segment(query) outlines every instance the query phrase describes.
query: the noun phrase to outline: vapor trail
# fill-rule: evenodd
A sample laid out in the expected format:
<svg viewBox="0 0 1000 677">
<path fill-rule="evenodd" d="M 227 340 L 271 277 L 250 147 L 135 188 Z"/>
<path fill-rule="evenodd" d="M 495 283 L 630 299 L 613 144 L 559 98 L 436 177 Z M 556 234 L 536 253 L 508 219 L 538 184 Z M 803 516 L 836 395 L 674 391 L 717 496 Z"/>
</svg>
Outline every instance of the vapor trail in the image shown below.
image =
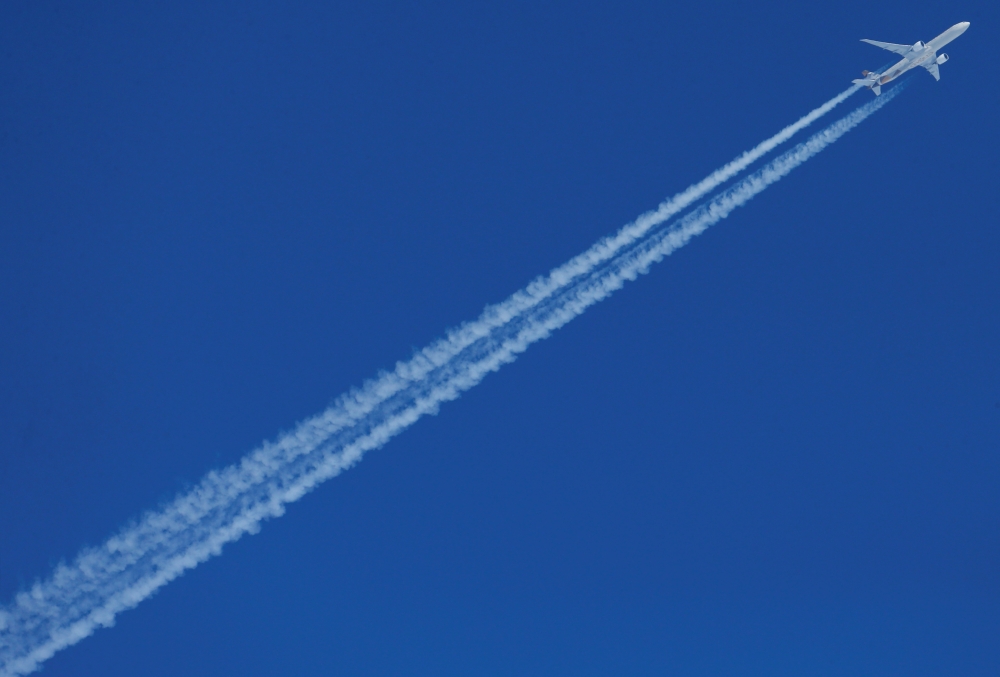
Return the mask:
<svg viewBox="0 0 1000 677">
<path fill-rule="evenodd" d="M 386 407 L 388 402 L 406 392 L 498 329 L 544 302 L 582 276 L 590 273 L 616 254 L 729 179 L 829 111 L 859 89 L 853 86 L 681 193 L 595 245 L 499 304 L 487 307 L 477 320 L 463 325 L 414 355 L 409 361 L 398 363 L 393 371 L 383 374 L 343 396 L 324 412 L 299 424 L 293 431 L 251 453 L 237 465 L 206 476 L 195 489 L 126 528 L 99 549 L 82 553 L 73 567 L 59 567 L 46 585 L 58 587 L 64 596 L 70 596 L 84 607 L 90 606 L 90 597 L 103 598 L 110 581 L 117 586 L 122 576 L 147 564 L 153 558 L 173 555 L 163 549 L 180 534 L 188 536 L 199 527 L 210 531 L 227 518 L 234 501 L 265 488 L 273 474 L 299 457 L 335 440 L 340 432 L 350 430 Z M 0 657 L 4 655 L 3 638 L 0 634 Z M 0 633 L 4 621 L 0 615 Z"/>
<path fill-rule="evenodd" d="M 37 583 L 0 612 L 0 677 L 28 674 L 59 650 L 78 642 L 99 627 L 112 625 L 117 614 L 138 604 L 166 583 L 220 551 L 225 544 L 258 530 L 262 520 L 281 515 L 286 505 L 360 460 L 366 451 L 377 448 L 427 414 L 477 384 L 487 373 L 495 370 L 637 276 L 839 138 L 899 93 L 899 86 L 833 124 L 666 228 L 653 229 L 674 215 L 741 170 L 857 90 L 851 89 L 738 159 L 660 207 L 497 306 L 487 308 L 479 320 L 460 327 L 395 369 L 340 399 L 332 408 L 245 457 L 238 465 L 208 475 L 192 490 L 158 511 L 149 513 L 100 547 L 86 550 L 70 565 L 60 565 L 49 580 Z M 639 235 L 623 235 L 628 228 L 644 228 Z"/>
</svg>

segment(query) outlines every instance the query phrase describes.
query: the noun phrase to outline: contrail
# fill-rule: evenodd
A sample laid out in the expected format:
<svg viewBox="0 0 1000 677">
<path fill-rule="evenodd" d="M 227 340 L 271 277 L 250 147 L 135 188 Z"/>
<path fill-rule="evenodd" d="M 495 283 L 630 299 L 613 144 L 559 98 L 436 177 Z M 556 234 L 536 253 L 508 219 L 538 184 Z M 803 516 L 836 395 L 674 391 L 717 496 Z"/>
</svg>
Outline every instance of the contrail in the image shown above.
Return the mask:
<svg viewBox="0 0 1000 677">
<path fill-rule="evenodd" d="M 488 308 L 478 321 L 460 327 L 392 371 L 341 398 L 332 408 L 245 457 L 239 464 L 207 475 L 195 489 L 121 531 L 102 546 L 83 551 L 72 564 L 58 566 L 51 578 L 16 596 L 14 603 L 0 611 L 0 677 L 28 674 L 56 652 L 75 643 L 102 626 L 110 626 L 119 612 L 133 607 L 180 574 L 221 551 L 224 545 L 258 529 L 262 520 L 283 514 L 284 506 L 360 460 L 365 452 L 379 447 L 444 402 L 452 400 L 528 348 L 640 274 L 839 138 L 891 99 L 902 89 L 897 87 L 841 119 L 667 227 L 657 230 L 670 216 L 648 217 L 643 234 L 616 240 L 631 224 L 499 305 Z M 762 144 L 725 167 L 649 214 L 678 213 L 824 113 L 822 107 Z M 828 110 L 857 90 L 852 88 L 827 104 Z"/>
<path fill-rule="evenodd" d="M 236 466 L 208 475 L 195 489 L 158 511 L 148 514 L 113 538 L 100 549 L 81 553 L 74 567 L 58 567 L 48 585 L 58 587 L 62 597 L 71 596 L 85 607 L 90 605 L 89 597 L 105 598 L 107 585 L 118 585 L 122 576 L 147 564 L 154 558 L 163 556 L 164 543 L 171 543 L 180 533 L 189 538 L 198 527 L 211 531 L 240 497 L 266 486 L 267 480 L 302 454 L 310 453 L 384 408 L 387 402 L 421 381 L 497 329 L 519 317 L 603 263 L 654 228 L 687 207 L 829 111 L 859 89 L 853 86 L 702 180 L 620 230 L 616 235 L 601 240 L 588 250 L 535 281 L 500 304 L 488 307 L 476 321 L 465 324 L 416 354 L 413 358 L 340 398 L 326 411 L 299 424 L 292 432 L 255 451 Z M 4 637 L 0 634 L 0 656 L 4 656 Z M 4 621 L 0 614 L 0 633 Z"/>
</svg>

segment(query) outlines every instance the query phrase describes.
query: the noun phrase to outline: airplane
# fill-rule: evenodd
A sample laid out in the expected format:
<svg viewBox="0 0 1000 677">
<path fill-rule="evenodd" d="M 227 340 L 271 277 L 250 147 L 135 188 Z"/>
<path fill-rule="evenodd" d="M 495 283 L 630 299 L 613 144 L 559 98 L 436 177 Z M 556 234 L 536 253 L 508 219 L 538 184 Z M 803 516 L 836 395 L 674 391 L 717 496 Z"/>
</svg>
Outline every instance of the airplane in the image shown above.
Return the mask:
<svg viewBox="0 0 1000 677">
<path fill-rule="evenodd" d="M 949 60 L 949 56 L 943 52 L 938 56 L 937 51 L 964 33 L 970 27 L 970 22 L 960 22 L 925 44 L 919 41 L 912 45 L 903 45 L 864 39 L 862 41 L 902 55 L 903 59 L 882 73 L 871 72 L 866 70 L 862 72 L 863 78 L 853 80 L 854 84 L 865 86 L 872 90 L 877 97 L 881 92 L 881 87 L 908 71 L 919 66 L 927 69 L 936 80 L 940 79 L 939 66 Z"/>
</svg>

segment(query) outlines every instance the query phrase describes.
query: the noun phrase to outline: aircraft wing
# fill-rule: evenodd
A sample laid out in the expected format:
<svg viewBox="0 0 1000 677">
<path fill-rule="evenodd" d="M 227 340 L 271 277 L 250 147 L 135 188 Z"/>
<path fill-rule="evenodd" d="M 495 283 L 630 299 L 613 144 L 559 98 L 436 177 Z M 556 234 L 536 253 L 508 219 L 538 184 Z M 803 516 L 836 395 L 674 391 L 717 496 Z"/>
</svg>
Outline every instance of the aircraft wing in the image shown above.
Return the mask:
<svg viewBox="0 0 1000 677">
<path fill-rule="evenodd" d="M 933 60 L 931 60 L 926 63 L 922 66 L 927 69 L 929 73 L 933 76 L 935 80 L 940 80 L 939 65 Z"/>
<path fill-rule="evenodd" d="M 903 45 L 876 41 L 867 39 L 862 39 L 861 41 L 893 52 L 901 55 L 905 55 L 910 51 L 911 47 L 910 45 Z"/>
</svg>

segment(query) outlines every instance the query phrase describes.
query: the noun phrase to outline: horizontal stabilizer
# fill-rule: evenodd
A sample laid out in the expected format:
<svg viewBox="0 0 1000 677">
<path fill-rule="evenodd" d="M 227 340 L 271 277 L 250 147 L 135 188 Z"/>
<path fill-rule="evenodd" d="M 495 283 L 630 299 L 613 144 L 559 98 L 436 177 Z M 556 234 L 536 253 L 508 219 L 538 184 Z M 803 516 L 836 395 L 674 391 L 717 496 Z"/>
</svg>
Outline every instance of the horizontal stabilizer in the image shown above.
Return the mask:
<svg viewBox="0 0 1000 677">
<path fill-rule="evenodd" d="M 876 96 L 880 94 L 881 90 L 881 86 L 875 83 L 875 81 L 867 79 L 854 79 L 852 82 L 857 85 L 862 85 L 868 87 L 873 91 Z"/>
<path fill-rule="evenodd" d="M 866 39 L 862 39 L 861 41 L 893 52 L 902 55 L 906 54 L 911 50 L 911 45 L 904 45 L 882 42 Z"/>
</svg>

